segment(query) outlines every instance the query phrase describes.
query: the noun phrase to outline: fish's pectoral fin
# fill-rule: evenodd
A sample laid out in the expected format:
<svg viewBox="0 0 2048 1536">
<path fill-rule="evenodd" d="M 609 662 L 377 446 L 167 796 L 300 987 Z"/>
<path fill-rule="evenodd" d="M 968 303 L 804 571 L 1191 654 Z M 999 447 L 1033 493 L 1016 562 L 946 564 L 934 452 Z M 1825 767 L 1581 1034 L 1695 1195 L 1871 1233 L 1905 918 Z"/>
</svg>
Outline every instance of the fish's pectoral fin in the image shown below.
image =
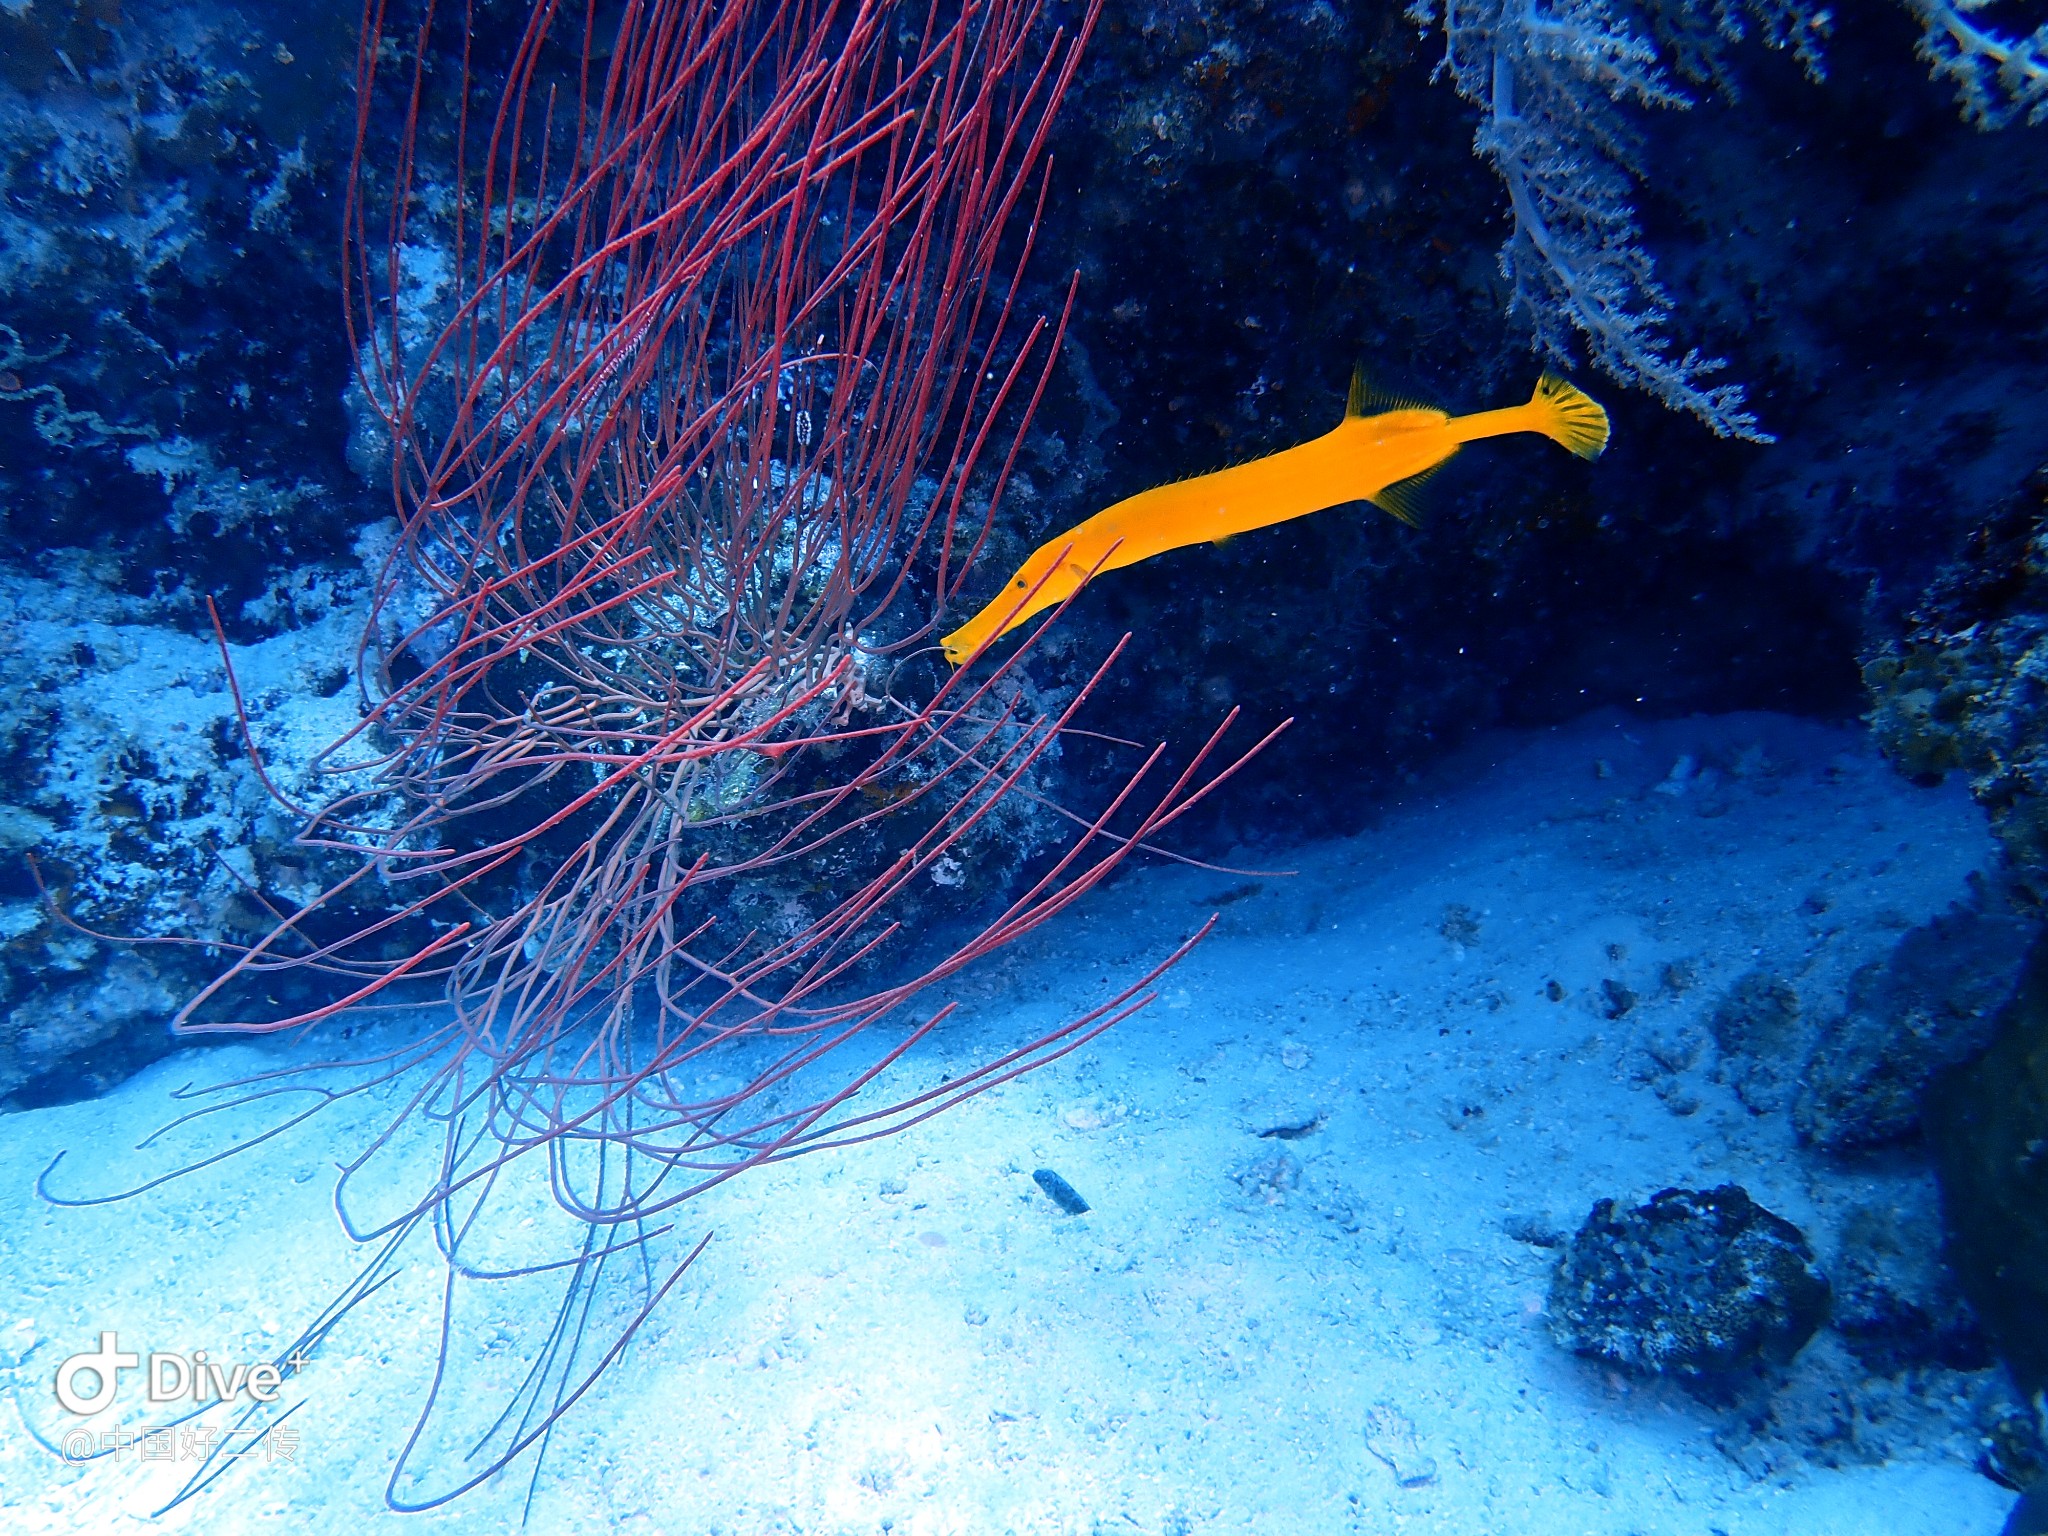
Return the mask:
<svg viewBox="0 0 2048 1536">
<path fill-rule="evenodd" d="M 1411 527 L 1419 527 L 1421 520 L 1421 503 L 1417 492 L 1443 467 L 1441 462 L 1417 474 L 1384 487 L 1368 498 L 1373 504 Z"/>
<path fill-rule="evenodd" d="M 1345 414 L 1347 420 L 1402 410 L 1419 410 L 1434 411 L 1441 408 L 1425 400 L 1391 394 L 1376 387 L 1369 380 L 1363 364 L 1354 367 Z"/>
</svg>

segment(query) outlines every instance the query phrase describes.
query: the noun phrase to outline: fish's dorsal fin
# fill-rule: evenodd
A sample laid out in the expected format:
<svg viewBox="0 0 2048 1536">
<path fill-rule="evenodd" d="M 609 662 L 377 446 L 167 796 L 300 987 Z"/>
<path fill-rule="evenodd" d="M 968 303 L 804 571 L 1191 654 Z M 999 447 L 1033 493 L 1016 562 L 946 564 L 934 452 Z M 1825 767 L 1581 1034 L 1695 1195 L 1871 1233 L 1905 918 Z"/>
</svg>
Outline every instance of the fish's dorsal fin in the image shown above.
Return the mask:
<svg viewBox="0 0 2048 1536">
<path fill-rule="evenodd" d="M 1347 400 L 1345 416 L 1347 420 L 1402 410 L 1438 411 L 1440 408 L 1427 401 L 1390 394 L 1372 385 L 1362 364 L 1355 367 Z"/>
<path fill-rule="evenodd" d="M 1417 474 L 1389 485 L 1366 499 L 1411 527 L 1419 527 L 1421 507 L 1416 493 L 1450 460 L 1448 455 L 1444 460 Z"/>
<path fill-rule="evenodd" d="M 1354 368 L 1350 384 L 1345 413 L 1345 419 L 1351 419 L 1367 414 L 1365 407 L 1370 390 L 1363 365 L 1358 363 Z"/>
</svg>

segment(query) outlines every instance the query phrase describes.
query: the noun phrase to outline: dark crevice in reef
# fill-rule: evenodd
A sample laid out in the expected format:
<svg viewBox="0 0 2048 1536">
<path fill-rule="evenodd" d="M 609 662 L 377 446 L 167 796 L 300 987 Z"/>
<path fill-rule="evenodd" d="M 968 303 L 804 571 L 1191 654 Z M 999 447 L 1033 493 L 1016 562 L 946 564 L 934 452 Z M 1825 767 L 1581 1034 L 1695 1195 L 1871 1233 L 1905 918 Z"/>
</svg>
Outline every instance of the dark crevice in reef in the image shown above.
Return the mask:
<svg viewBox="0 0 2048 1536">
<path fill-rule="evenodd" d="M 1129 737 L 1192 739 L 1235 703 L 1251 732 L 1292 714 L 1298 725 L 1229 795 L 1182 826 L 1206 848 L 1240 835 L 1284 840 L 1352 826 L 1373 794 L 1479 727 L 1544 723 L 1605 702 L 1662 714 L 1758 706 L 1840 719 L 1861 711 L 1856 656 L 1908 610 L 1975 521 L 2029 470 L 2048 392 L 2023 341 L 2048 325 L 2048 222 L 2028 192 L 2048 177 L 2048 138 L 1971 129 L 1915 53 L 1911 17 L 1883 13 L 1830 41 L 1825 82 L 1753 42 L 1732 55 L 1740 99 L 1647 117 L 1649 181 L 1639 195 L 1649 246 L 1678 304 L 1673 331 L 1728 359 L 1778 443 L 1736 444 L 1595 373 L 1579 376 L 1615 417 L 1614 447 L 1591 467 L 1530 441 L 1476 444 L 1427 488 L 1419 533 L 1369 508 L 1343 509 L 1116 573 L 1071 609 L 1036 673 L 1069 682 L 1126 629 L 1135 637 L 1101 714 Z M 1522 398 L 1537 368 L 1494 263 L 1506 209 L 1499 181 L 1471 150 L 1472 114 L 1428 73 L 1436 55 L 1390 5 L 1137 8 L 1106 17 L 1061 129 L 1042 257 L 1049 307 L 1068 271 L 1081 274 L 1072 338 L 983 574 L 991 582 L 1038 542 L 1123 494 L 1303 442 L 1335 422 L 1354 362 L 1391 390 L 1464 411 Z"/>
</svg>

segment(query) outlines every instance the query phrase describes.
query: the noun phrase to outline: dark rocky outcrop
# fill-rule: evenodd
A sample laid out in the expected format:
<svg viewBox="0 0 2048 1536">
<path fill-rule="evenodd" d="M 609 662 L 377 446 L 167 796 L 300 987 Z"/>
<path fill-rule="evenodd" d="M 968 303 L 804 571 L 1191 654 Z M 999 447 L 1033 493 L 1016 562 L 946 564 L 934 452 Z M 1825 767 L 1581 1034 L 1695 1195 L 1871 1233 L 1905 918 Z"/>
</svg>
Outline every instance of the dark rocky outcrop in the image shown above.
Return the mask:
<svg viewBox="0 0 2048 1536">
<path fill-rule="evenodd" d="M 1833 1152 L 1903 1140 L 1918 1132 L 1925 1093 L 1939 1072 L 1977 1056 L 1990 1044 L 2000 1012 L 2014 995 L 2035 923 L 1994 903 L 1989 910 L 1962 905 L 1905 935 L 1888 957 L 1860 968 L 1852 980 L 1845 1011 L 1824 1023 L 1801 1075 L 1793 1107 L 1794 1122 L 1803 1140 Z"/>
<path fill-rule="evenodd" d="M 1554 1270 L 1549 1299 L 1550 1330 L 1561 1347 L 1626 1369 L 1674 1377 L 1703 1398 L 1727 1400 L 1768 1366 L 1787 1364 L 1826 1319 L 1831 1291 L 1803 1234 L 1791 1223 L 1757 1205 L 1739 1185 L 1705 1190 L 1665 1189 L 1636 1209 L 1622 1212 L 1611 1198 L 1598 1201 Z"/>
<path fill-rule="evenodd" d="M 1889 1378 L 1934 1367 L 1967 1372 L 1981 1371 L 1995 1363 L 1990 1347 L 1954 1276 L 1940 1256 L 1937 1219 L 1930 1200 L 1928 1208 L 1907 1211 L 1882 1204 L 1855 1209 L 1842 1226 L 1840 1248 L 1830 1264 L 1832 1299 L 1830 1325 L 1857 1362 L 1874 1377 Z"/>
<path fill-rule="evenodd" d="M 2004 1015 L 1995 1041 L 1981 1059 L 1945 1079 L 1930 1098 L 1927 1127 L 1935 1150 L 1950 1261 L 2024 1393 L 2048 1387 L 2048 944 L 2035 949 L 2021 993 Z"/>
<path fill-rule="evenodd" d="M 1811 1027 L 1803 1021 L 1798 996 L 1786 980 L 1759 969 L 1740 976 L 1716 1008 L 1710 1025 L 1720 1057 L 1719 1071 L 1751 1113 L 1763 1114 L 1785 1107 L 1794 1086 L 1794 1064 L 1801 1058 Z"/>
</svg>

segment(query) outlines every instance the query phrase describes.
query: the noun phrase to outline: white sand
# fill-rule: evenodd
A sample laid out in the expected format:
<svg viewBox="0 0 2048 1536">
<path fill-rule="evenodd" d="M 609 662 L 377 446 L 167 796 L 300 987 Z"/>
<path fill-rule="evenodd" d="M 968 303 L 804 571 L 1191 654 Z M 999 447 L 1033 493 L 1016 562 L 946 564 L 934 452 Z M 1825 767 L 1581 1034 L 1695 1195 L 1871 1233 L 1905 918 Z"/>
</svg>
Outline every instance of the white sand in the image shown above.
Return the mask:
<svg viewBox="0 0 2048 1536">
<path fill-rule="evenodd" d="M 1904 785 L 1856 735 L 1764 715 L 1641 725 L 1606 717 L 1464 753 L 1358 838 L 1303 850 L 1251 894 L 1239 878 L 1161 865 L 1127 878 L 969 979 L 966 1009 L 908 1068 L 926 1082 L 1101 998 L 1217 910 L 1217 932 L 1160 985 L 1160 1002 L 1069 1059 L 891 1141 L 765 1170 L 696 1201 L 680 1231 L 717 1238 L 617 1368 L 562 1426 L 544 1464 L 528 1528 L 543 1532 L 771 1533 L 1439 1533 L 1443 1536 L 1994 1536 L 2012 1497 L 1973 1471 L 1959 1430 L 1817 1458 L 1768 1435 L 1736 1461 L 1715 1447 L 1716 1415 L 1664 1386 L 1625 1383 L 1558 1351 L 1541 1318 L 1553 1253 L 1506 1235 L 1504 1217 L 1570 1232 L 1601 1195 L 1636 1203 L 1664 1185 L 1736 1182 L 1810 1234 L 1825 1266 L 1845 1211 L 1872 1201 L 1925 1212 L 1928 1179 L 1907 1157 L 1840 1168 L 1796 1149 L 1784 1115 L 1752 1116 L 1711 1075 L 1711 1048 L 1664 1098 L 1639 1082 L 1644 1041 L 1695 1032 L 1737 975 L 1767 966 L 1823 1011 L 1854 969 L 1956 898 L 1993 852 L 1963 792 Z M 47 1435 L 71 1426 L 51 1396 L 56 1361 L 114 1327 L 128 1346 L 259 1360 L 308 1320 L 357 1262 L 328 1208 L 333 1162 L 357 1144 L 369 1105 L 127 1203 L 52 1211 L 30 1189 L 54 1149 L 69 1148 L 62 1189 L 109 1188 L 170 1156 L 126 1150 L 171 1113 L 176 1086 L 286 1059 L 261 1044 L 167 1061 L 102 1101 L 0 1118 L 0 1359 L 21 1410 Z M 529 1464 L 434 1515 L 387 1515 L 380 1494 L 431 1356 L 440 1279 L 428 1256 L 346 1322 L 283 1395 L 303 1406 L 294 1462 L 251 1456 L 153 1530 L 516 1530 Z M 195 1467 L 122 1455 L 76 1469 L 48 1456 L 0 1404 L 0 1531 L 26 1534 L 135 1528 Z M 465 1339 L 514 1364 L 545 1322 L 502 1285 L 465 1311 Z M 1053 1167 L 1095 1205 L 1067 1218 L 1030 1181 Z M 1827 1369 L 1824 1335 L 1791 1374 Z M 1636 998 L 1613 1020 L 1606 979 Z M 1321 1119 L 1293 1141 L 1257 1134 Z M 1681 755 L 1706 772 L 1666 781 Z"/>
</svg>

